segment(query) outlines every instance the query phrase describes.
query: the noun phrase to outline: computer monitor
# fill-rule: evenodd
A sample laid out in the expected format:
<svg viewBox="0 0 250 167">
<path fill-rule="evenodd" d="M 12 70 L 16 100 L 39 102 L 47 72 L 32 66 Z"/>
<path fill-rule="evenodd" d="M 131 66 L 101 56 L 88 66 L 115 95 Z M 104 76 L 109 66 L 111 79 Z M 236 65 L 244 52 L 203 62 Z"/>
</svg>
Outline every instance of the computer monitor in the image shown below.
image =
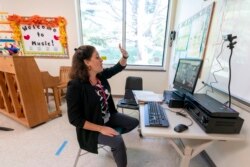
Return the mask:
<svg viewBox="0 0 250 167">
<path fill-rule="evenodd" d="M 197 81 L 202 64 L 202 60 L 198 59 L 179 59 L 178 65 L 176 71 L 173 83 L 174 87 L 177 91 L 174 93 L 176 93 L 180 96 L 184 96 L 186 93 L 190 93 L 193 94 Z"/>
</svg>

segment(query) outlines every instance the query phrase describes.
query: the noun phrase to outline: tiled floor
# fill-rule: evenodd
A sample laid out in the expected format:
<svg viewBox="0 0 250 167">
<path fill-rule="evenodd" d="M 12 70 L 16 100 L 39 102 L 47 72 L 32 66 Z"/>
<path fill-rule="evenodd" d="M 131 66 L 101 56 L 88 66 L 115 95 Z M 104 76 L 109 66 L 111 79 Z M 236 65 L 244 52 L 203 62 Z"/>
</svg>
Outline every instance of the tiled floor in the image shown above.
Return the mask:
<svg viewBox="0 0 250 167">
<path fill-rule="evenodd" d="M 5 116 L 0 113 L 0 126 L 12 127 L 15 131 L 0 131 L 0 166 L 3 167 L 72 167 L 79 147 L 76 139 L 75 128 L 69 124 L 66 111 L 65 101 L 61 107 L 63 112 L 63 116 L 55 119 L 31 129 L 27 128 L 20 124 Z M 127 147 L 128 163 L 128 167 L 178 167 L 180 163 L 180 158 L 178 154 L 168 142 L 168 140 L 163 138 L 140 138 L 136 129 L 135 130 L 123 136 Z M 89 153 L 79 159 L 78 166 L 87 167 L 114 167 L 116 166 L 113 159 L 110 154 L 102 150 L 98 155 Z M 191 162 L 190 167 L 204 167 L 208 166 L 200 156 L 196 156 Z M 130 114 L 135 117 L 138 117 L 138 113 L 135 111 L 124 110 L 126 114 Z M 58 156 L 56 153 L 63 143 L 67 143 Z"/>
</svg>

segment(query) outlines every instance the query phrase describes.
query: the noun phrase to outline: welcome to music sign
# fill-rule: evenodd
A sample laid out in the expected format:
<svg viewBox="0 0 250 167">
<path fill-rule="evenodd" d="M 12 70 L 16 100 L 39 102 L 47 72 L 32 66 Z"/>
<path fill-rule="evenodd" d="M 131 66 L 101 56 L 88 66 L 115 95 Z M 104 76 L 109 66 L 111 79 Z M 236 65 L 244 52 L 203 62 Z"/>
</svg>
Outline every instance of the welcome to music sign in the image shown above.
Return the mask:
<svg viewBox="0 0 250 167">
<path fill-rule="evenodd" d="M 64 19 L 60 18 L 43 18 L 38 16 L 34 16 L 30 18 L 21 18 L 23 19 L 20 23 L 19 25 L 16 25 L 18 28 L 15 35 L 16 40 L 20 42 L 22 47 L 22 51 L 25 56 L 29 56 L 50 57 L 56 57 L 61 58 L 68 57 L 67 44 L 67 40 L 65 28 L 66 21 Z M 11 27 L 15 29 L 14 25 Z"/>
<path fill-rule="evenodd" d="M 34 26 L 36 25 L 21 25 L 22 41 L 23 45 L 24 53 L 33 54 L 64 54 L 64 49 L 61 44 L 59 38 L 60 36 L 58 27 L 53 27 L 53 28 L 40 25 Z"/>
</svg>

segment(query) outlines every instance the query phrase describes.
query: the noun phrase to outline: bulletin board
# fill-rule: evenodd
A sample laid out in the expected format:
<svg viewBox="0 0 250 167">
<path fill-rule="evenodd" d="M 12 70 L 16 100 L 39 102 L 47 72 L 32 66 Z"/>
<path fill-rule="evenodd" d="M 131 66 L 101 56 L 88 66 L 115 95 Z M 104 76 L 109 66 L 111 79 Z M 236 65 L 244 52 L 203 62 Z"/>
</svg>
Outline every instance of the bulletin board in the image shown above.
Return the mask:
<svg viewBox="0 0 250 167">
<path fill-rule="evenodd" d="M 13 36 L 13 32 L 10 26 L 10 24 L 7 18 L 8 18 L 8 13 L 6 12 L 0 12 L 0 54 L 8 55 L 9 54 L 7 50 L 6 51 L 5 47 L 9 47 L 11 45 L 16 45 L 16 43 L 14 39 L 12 38 Z"/>
<path fill-rule="evenodd" d="M 209 32 L 210 25 L 212 18 L 214 7 L 214 3 L 211 4 L 200 11 L 193 16 L 186 20 L 178 26 L 176 43 L 175 48 L 175 50 L 173 68 L 176 68 L 178 63 L 179 58 L 198 58 L 203 59 L 205 51 L 208 36 Z"/>
<path fill-rule="evenodd" d="M 13 31 L 13 36 L 14 40 L 18 42 L 21 48 L 20 47 L 23 56 L 28 56 L 58 58 L 68 58 L 67 38 L 66 29 L 66 22 L 65 18 L 61 17 L 41 17 L 36 15 L 29 17 L 24 17 L 16 15 L 8 16 L 8 20 Z"/>
</svg>

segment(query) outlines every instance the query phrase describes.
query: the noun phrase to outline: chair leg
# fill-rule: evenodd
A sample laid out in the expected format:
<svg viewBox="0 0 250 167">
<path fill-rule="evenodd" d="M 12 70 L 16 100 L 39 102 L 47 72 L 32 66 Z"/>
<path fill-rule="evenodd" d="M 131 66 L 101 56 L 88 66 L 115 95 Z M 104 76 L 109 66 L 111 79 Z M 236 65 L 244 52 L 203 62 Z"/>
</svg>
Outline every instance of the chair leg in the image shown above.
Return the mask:
<svg viewBox="0 0 250 167">
<path fill-rule="evenodd" d="M 45 88 L 45 92 L 47 103 L 49 103 L 49 99 L 48 88 Z"/>
<path fill-rule="evenodd" d="M 54 99 L 55 103 L 56 111 L 60 116 L 62 113 L 61 109 L 60 111 L 60 106 L 58 94 L 58 90 L 57 87 L 53 87 L 53 91 Z"/>
<path fill-rule="evenodd" d="M 76 157 L 73 167 L 76 167 L 81 153 L 81 149 L 80 147 Z"/>
<path fill-rule="evenodd" d="M 99 144 L 98 149 L 102 149 L 107 153 L 108 153 L 111 158 L 114 159 L 114 158 L 111 151 L 105 148 L 105 145 L 100 145 Z"/>
<path fill-rule="evenodd" d="M 61 93 L 61 88 L 58 88 L 58 94 L 59 104 L 61 107 L 61 95 L 62 91 Z"/>
<path fill-rule="evenodd" d="M 100 149 L 100 148 L 107 152 L 108 153 L 110 153 L 110 151 L 105 148 L 105 145 L 102 145 L 98 146 L 98 149 Z"/>
<path fill-rule="evenodd" d="M 139 137 L 142 138 L 143 138 L 143 136 L 141 132 L 141 127 L 139 123 L 138 128 Z M 138 110 L 139 114 L 139 122 L 140 122 L 141 122 L 140 110 L 139 112 Z"/>
<path fill-rule="evenodd" d="M 83 153 L 82 154 L 82 150 L 83 149 L 79 148 L 78 153 L 77 153 L 75 161 L 73 167 L 76 167 L 79 160 L 80 156 L 82 156 L 89 153 L 90 152 L 86 151 Z M 113 155 L 112 155 L 111 151 L 110 151 L 104 147 L 106 146 L 104 145 L 98 145 L 98 149 L 102 149 L 106 152 L 110 154 L 108 155 L 112 156 L 110 157 L 114 159 Z"/>
<path fill-rule="evenodd" d="M 121 108 L 122 110 L 123 115 L 124 113 L 123 108 Z M 117 106 L 117 111 L 120 107 Z"/>
</svg>

